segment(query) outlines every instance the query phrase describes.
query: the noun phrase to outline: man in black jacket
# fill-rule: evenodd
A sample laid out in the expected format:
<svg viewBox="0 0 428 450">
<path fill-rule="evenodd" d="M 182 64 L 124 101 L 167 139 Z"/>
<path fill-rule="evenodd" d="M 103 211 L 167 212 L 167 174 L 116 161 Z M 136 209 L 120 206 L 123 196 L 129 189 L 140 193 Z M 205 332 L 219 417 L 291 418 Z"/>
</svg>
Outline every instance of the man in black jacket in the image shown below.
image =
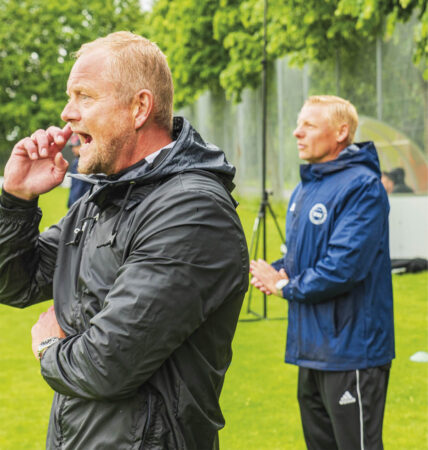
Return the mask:
<svg viewBox="0 0 428 450">
<path fill-rule="evenodd" d="M 67 126 L 38 131 L 16 143 L 6 167 L 0 206 L 0 303 L 24 307 L 52 298 L 55 306 L 42 315 L 32 330 L 33 352 L 40 361 L 42 377 L 55 391 L 47 439 L 47 448 L 68 450 L 167 449 L 218 449 L 218 430 L 225 425 L 219 405 L 219 396 L 231 356 L 231 343 L 248 281 L 248 257 L 245 239 L 230 193 L 234 171 L 221 150 L 205 142 L 184 118 L 172 118 L 172 80 L 165 57 L 153 43 L 131 33 L 119 32 L 81 46 L 66 89 L 70 98 L 61 115 Z M 61 183 L 68 166 L 60 152 L 74 131 L 81 139 L 79 171 L 92 186 L 59 223 L 39 235 L 38 228 L 41 212 L 37 206 L 38 196 Z"/>
</svg>

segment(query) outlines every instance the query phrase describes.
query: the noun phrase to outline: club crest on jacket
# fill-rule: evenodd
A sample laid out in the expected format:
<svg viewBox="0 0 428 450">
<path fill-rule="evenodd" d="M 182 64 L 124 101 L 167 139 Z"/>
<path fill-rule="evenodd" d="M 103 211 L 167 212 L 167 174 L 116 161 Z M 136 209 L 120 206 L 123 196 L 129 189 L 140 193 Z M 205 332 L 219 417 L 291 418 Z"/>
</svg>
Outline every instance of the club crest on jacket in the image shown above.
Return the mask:
<svg viewBox="0 0 428 450">
<path fill-rule="evenodd" d="M 315 225 L 320 225 L 322 224 L 326 221 L 327 217 L 327 209 L 324 204 L 320 203 L 316 203 L 311 209 L 309 213 L 309 218 L 311 222 Z"/>
</svg>

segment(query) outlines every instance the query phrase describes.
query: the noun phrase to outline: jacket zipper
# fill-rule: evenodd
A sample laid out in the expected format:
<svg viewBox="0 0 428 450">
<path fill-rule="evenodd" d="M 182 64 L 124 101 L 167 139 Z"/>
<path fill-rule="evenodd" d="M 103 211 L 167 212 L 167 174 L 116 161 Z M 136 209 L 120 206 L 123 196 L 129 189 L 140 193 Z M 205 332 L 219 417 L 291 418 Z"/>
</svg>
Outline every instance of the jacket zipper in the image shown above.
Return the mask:
<svg viewBox="0 0 428 450">
<path fill-rule="evenodd" d="M 147 404 L 147 418 L 146 425 L 145 425 L 141 443 L 140 450 L 144 450 L 144 446 L 146 438 L 148 434 L 149 426 L 150 428 L 151 412 L 151 394 L 149 391 L 148 395 Z"/>
</svg>

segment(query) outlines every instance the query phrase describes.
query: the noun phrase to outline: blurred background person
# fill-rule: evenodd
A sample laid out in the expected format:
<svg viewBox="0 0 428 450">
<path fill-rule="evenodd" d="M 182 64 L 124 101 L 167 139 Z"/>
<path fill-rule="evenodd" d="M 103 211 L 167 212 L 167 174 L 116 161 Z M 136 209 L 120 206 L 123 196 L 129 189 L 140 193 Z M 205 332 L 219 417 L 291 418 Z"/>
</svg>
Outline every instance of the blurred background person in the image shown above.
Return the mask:
<svg viewBox="0 0 428 450">
<path fill-rule="evenodd" d="M 403 193 L 412 193 L 414 192 L 412 188 L 408 186 L 405 182 L 405 172 L 403 168 L 397 167 L 389 172 L 383 171 L 381 179 L 383 184 L 388 194 Z"/>
<path fill-rule="evenodd" d="M 69 208 L 82 196 L 90 189 L 91 185 L 83 180 L 71 177 L 71 183 L 69 196 L 67 206 Z M 69 141 L 70 146 L 74 156 L 75 156 L 70 166 L 70 174 L 77 174 L 79 170 L 77 170 L 79 159 L 79 153 L 81 145 L 80 139 L 77 134 L 73 133 Z"/>
</svg>

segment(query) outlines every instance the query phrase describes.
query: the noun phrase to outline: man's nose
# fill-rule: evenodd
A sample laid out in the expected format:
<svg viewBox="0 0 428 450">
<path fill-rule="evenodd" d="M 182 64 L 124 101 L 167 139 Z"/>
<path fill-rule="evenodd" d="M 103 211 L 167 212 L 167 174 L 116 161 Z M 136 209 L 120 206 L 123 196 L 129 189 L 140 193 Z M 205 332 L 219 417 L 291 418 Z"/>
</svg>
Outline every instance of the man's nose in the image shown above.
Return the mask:
<svg viewBox="0 0 428 450">
<path fill-rule="evenodd" d="M 298 126 L 293 132 L 293 135 L 297 138 L 302 137 L 302 131 L 301 127 Z"/>
<path fill-rule="evenodd" d="M 67 122 L 80 120 L 80 114 L 78 109 L 74 103 L 75 102 L 69 101 L 65 106 L 61 114 L 61 117 L 63 121 Z"/>
</svg>

